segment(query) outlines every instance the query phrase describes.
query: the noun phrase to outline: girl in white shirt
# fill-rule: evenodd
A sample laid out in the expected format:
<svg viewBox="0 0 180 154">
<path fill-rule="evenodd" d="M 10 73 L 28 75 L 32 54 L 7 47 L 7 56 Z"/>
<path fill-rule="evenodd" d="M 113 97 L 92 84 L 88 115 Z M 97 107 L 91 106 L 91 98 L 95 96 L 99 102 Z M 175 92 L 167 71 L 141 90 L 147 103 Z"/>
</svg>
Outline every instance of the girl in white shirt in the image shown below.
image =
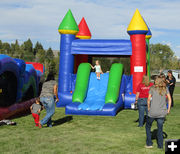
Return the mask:
<svg viewBox="0 0 180 154">
<path fill-rule="evenodd" d="M 91 64 L 92 69 L 95 69 L 95 72 L 98 80 L 100 80 L 100 74 L 103 74 L 101 67 L 99 63 L 99 60 L 96 60 L 94 68 Z"/>
</svg>

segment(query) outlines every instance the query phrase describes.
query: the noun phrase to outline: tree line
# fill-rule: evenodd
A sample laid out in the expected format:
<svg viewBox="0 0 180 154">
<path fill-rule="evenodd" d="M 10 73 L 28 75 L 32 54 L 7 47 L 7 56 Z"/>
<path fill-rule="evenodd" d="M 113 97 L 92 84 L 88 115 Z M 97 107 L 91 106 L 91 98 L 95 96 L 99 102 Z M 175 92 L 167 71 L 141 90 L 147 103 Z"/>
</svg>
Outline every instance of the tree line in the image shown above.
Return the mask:
<svg viewBox="0 0 180 154">
<path fill-rule="evenodd" d="M 2 42 L 0 39 L 0 54 L 5 54 L 10 56 L 10 57 L 22 59 L 25 61 L 32 62 L 37 62 L 41 63 L 45 66 L 46 70 L 45 75 L 49 74 L 47 73 L 52 73 L 55 75 L 57 75 L 58 69 L 58 65 L 59 61 L 58 57 L 55 57 L 51 48 L 50 48 L 47 50 L 45 50 L 43 46 L 40 42 L 36 42 L 34 46 L 30 38 L 28 40 L 24 42 L 20 45 L 17 39 L 15 42 L 10 44 L 6 42 Z"/>
<path fill-rule="evenodd" d="M 58 77 L 59 65 L 59 56 L 60 56 L 59 52 L 57 57 L 55 57 L 51 48 L 47 50 L 45 50 L 43 46 L 40 42 L 36 42 L 34 46 L 32 42 L 29 38 L 28 40 L 24 42 L 20 45 L 17 39 L 14 43 L 8 44 L 10 43 L 0 41 L 0 54 L 5 54 L 15 58 L 23 59 L 24 61 L 37 62 L 44 64 L 44 65 L 46 69 L 46 75 L 51 72 L 52 73 Z M 174 53 L 170 47 L 170 46 L 157 43 L 159 44 L 150 44 L 150 62 L 151 72 L 159 70 L 170 69 L 179 69 L 180 67 L 180 59 L 177 58 Z M 130 74 L 130 60 L 129 56 L 124 56 L 110 57 L 103 56 L 99 57 L 93 57 L 93 65 L 96 59 L 100 60 L 102 67 L 102 68 L 104 72 L 109 71 L 112 63 L 122 63 L 124 66 L 124 70 L 125 74 Z"/>
<path fill-rule="evenodd" d="M 171 69 L 173 70 L 180 69 L 180 59 L 178 59 L 178 58 L 173 51 L 169 45 L 166 45 L 158 43 L 159 44 L 150 44 L 150 63 L 151 71 L 158 70 Z"/>
</svg>

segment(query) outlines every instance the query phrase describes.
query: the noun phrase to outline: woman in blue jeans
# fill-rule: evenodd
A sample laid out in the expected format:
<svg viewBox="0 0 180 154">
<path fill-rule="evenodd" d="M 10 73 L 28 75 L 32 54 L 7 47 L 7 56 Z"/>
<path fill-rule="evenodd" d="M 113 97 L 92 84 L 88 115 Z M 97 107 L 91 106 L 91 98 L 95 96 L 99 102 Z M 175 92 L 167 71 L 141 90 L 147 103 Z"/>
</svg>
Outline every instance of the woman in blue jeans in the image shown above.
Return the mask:
<svg viewBox="0 0 180 154">
<path fill-rule="evenodd" d="M 146 124 L 146 137 L 147 135 L 146 142 L 146 148 L 152 148 L 153 142 L 152 144 L 151 133 L 151 127 L 154 120 L 157 121 L 157 128 L 158 126 L 157 134 L 157 138 L 158 148 L 162 149 L 163 147 L 163 125 L 165 118 L 166 115 L 170 113 L 171 103 L 171 97 L 169 91 L 163 78 L 159 77 L 155 79 L 155 85 L 150 88 L 147 104 L 148 104 L 148 116 Z M 166 95 L 168 99 L 168 108 L 167 110 L 166 99 Z M 151 99 L 152 97 L 152 101 Z"/>
<path fill-rule="evenodd" d="M 143 127 L 144 121 L 144 113 L 145 111 L 147 116 L 147 100 L 149 92 L 150 87 L 154 84 L 149 82 L 149 77 L 145 75 L 144 74 L 142 82 L 139 84 L 136 92 L 136 100 L 135 104 L 139 105 L 138 106 L 139 116 L 139 123 L 138 127 Z"/>
<path fill-rule="evenodd" d="M 54 81 L 54 76 L 53 74 L 49 74 L 46 81 L 45 82 L 42 87 L 42 90 L 40 96 L 40 100 L 44 107 L 46 111 L 46 115 L 40 122 L 40 127 L 41 127 L 46 124 L 47 124 L 48 127 L 52 127 L 52 123 L 51 118 L 53 115 L 55 111 L 55 103 L 54 96 L 56 96 L 56 101 L 60 101 L 58 99 L 57 88 L 57 84 L 55 80 Z"/>
</svg>

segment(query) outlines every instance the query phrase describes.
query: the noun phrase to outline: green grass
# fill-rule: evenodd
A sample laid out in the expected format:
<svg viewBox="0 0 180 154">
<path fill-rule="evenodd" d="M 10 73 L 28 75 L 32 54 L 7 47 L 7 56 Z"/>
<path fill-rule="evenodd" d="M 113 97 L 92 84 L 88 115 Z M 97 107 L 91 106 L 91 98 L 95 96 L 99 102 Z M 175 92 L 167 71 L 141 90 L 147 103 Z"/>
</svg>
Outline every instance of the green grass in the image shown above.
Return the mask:
<svg viewBox="0 0 180 154">
<path fill-rule="evenodd" d="M 180 83 L 176 83 L 176 85 L 174 93 L 174 99 L 176 102 L 180 102 Z"/>
<path fill-rule="evenodd" d="M 60 125 L 55 126 L 52 128 L 44 128 L 40 129 L 35 127 L 31 115 L 15 119 L 14 120 L 17 124 L 17 126 L 4 126 L 0 127 L 0 153 L 3 154 L 14 154 L 12 153 L 25 154 L 31 153 L 36 154 L 52 154 L 50 153 L 57 154 L 89 154 L 138 154 L 160 154 L 165 152 L 157 148 L 156 140 L 153 140 L 154 145 L 154 149 L 146 149 L 144 148 L 146 136 L 145 133 L 145 128 L 138 128 L 134 120 L 137 120 L 138 115 L 138 111 L 127 110 L 123 110 L 115 117 L 89 116 L 73 116 L 73 120 Z M 164 132 L 168 135 L 166 139 L 176 139 L 180 138 L 180 99 L 175 97 L 175 107 L 171 111 L 170 115 L 167 116 L 167 119 L 164 125 Z M 52 120 L 57 120 L 65 117 L 64 108 L 57 108 Z M 152 130 L 156 129 L 156 123 L 154 122 Z M 43 110 L 41 117 L 44 117 L 45 113 Z M 175 93 L 180 91 L 176 89 Z"/>
</svg>

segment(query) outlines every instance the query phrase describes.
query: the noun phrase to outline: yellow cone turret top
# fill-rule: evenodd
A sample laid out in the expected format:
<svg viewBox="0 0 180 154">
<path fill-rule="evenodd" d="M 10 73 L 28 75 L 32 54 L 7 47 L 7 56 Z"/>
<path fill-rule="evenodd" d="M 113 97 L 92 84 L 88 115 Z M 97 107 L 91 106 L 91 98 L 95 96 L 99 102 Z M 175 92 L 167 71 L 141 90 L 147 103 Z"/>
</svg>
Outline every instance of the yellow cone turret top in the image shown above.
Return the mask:
<svg viewBox="0 0 180 154">
<path fill-rule="evenodd" d="M 138 34 L 146 34 L 148 32 L 148 28 L 141 15 L 138 9 L 136 9 L 136 10 L 127 29 L 127 31 L 129 35 Z"/>
</svg>

